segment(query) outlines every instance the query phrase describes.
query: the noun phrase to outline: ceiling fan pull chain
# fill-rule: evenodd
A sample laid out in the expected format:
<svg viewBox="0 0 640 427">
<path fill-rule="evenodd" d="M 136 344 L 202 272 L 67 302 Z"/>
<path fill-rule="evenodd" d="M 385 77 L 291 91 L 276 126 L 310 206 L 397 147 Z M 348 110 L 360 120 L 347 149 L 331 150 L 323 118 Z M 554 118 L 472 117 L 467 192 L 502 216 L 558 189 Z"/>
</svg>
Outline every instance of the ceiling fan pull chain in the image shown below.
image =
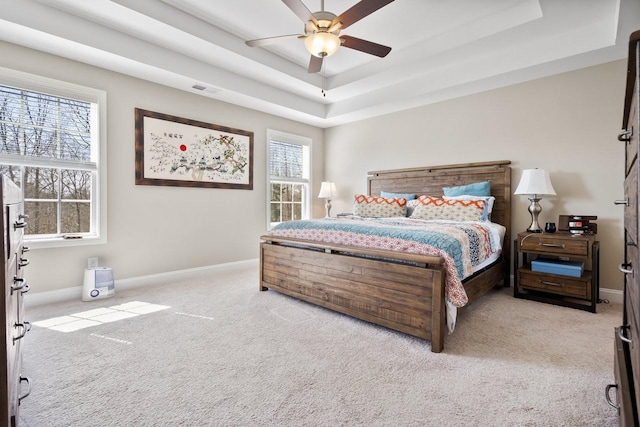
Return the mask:
<svg viewBox="0 0 640 427">
<path fill-rule="evenodd" d="M 323 60 L 322 67 L 322 91 L 323 97 L 326 97 L 326 93 L 325 88 L 326 77 L 325 70 L 324 62 Z"/>
</svg>

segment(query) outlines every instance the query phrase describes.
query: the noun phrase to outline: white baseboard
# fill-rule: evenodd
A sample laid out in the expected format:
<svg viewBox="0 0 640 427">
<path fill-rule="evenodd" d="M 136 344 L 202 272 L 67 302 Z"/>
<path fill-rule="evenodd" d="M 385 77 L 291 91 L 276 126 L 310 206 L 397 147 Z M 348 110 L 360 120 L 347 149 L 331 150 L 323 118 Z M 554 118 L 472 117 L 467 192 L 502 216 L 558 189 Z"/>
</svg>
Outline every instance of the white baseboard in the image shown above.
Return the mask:
<svg viewBox="0 0 640 427">
<path fill-rule="evenodd" d="M 221 264 L 149 275 L 123 279 L 118 279 L 114 281 L 116 291 L 136 288 L 145 286 L 163 284 L 177 280 L 184 280 L 194 276 L 200 276 L 212 273 L 230 271 L 251 267 L 257 267 L 259 260 L 257 259 Z M 48 291 L 25 295 L 25 306 L 30 307 L 76 299 L 81 299 L 82 293 L 82 285 L 78 286 L 51 291 Z"/>
<path fill-rule="evenodd" d="M 604 288 L 600 288 L 599 292 L 599 296 L 601 300 L 607 300 L 613 304 L 623 304 L 624 295 L 623 291 L 619 290 L 610 289 Z"/>
</svg>

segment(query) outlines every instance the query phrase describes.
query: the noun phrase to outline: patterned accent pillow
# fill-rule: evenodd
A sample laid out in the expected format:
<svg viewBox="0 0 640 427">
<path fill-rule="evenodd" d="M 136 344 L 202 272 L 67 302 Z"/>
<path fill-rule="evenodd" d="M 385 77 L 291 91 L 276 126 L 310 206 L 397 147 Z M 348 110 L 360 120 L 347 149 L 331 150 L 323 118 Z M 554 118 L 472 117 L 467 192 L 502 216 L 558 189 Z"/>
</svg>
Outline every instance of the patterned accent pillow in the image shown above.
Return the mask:
<svg viewBox="0 0 640 427">
<path fill-rule="evenodd" d="M 419 197 L 411 217 L 412 218 L 427 220 L 447 220 L 464 222 L 465 221 L 481 221 L 483 218 L 483 214 L 486 202 L 485 200 L 466 200 L 437 198 L 425 195 Z"/>
<path fill-rule="evenodd" d="M 354 199 L 353 214 L 357 216 L 379 218 L 405 216 L 405 210 L 407 202 L 406 198 L 387 198 L 357 194 Z"/>
<path fill-rule="evenodd" d="M 473 196 L 466 195 L 460 196 L 452 196 L 450 197 L 446 195 L 442 197 L 445 199 L 469 200 L 476 200 L 480 199 L 485 200 L 486 203 L 484 211 L 482 221 L 491 221 L 491 213 L 493 209 L 493 206 L 495 202 L 495 197 L 491 196 L 487 197 Z"/>
</svg>

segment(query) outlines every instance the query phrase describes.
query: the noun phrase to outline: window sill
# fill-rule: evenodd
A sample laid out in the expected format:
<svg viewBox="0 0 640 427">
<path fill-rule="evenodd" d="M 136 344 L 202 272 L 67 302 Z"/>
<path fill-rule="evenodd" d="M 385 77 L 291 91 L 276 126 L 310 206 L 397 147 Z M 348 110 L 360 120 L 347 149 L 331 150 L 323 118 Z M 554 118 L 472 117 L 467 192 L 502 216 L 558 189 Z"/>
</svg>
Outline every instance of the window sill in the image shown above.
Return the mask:
<svg viewBox="0 0 640 427">
<path fill-rule="evenodd" d="M 25 238 L 24 245 L 29 247 L 31 249 L 40 249 L 62 247 L 84 246 L 91 245 L 106 244 L 107 242 L 106 238 L 95 236 L 88 236 L 76 239 L 67 239 L 60 237 L 41 239 L 31 239 Z"/>
</svg>

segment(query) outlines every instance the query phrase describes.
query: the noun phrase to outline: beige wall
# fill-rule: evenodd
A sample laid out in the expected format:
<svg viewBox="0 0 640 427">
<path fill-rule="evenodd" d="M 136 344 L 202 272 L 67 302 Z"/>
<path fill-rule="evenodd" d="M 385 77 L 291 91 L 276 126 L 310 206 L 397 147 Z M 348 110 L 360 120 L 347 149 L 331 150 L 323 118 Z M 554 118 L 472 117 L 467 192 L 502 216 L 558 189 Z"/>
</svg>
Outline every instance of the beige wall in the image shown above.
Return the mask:
<svg viewBox="0 0 640 427">
<path fill-rule="evenodd" d="M 258 238 L 266 229 L 265 133 L 268 128 L 313 138 L 313 195 L 317 194 L 322 179 L 336 181 L 341 197 L 333 201 L 333 212 L 350 212 L 353 193 L 366 192 L 366 172 L 373 170 L 503 159 L 512 160 L 514 189 L 524 168 L 548 168 L 558 196 L 543 198 L 541 222 L 556 221 L 559 214 L 597 214 L 602 255 L 601 288 L 621 289 L 622 277 L 616 267 L 622 260 L 622 208 L 613 205 L 613 200 L 622 197 L 624 147 L 615 139 L 621 125 L 626 61 L 620 61 L 346 125 L 324 130 L 262 113 L 194 95 L 47 54 L 0 42 L 0 66 L 105 90 L 108 97 L 108 244 L 31 251 L 28 278 L 35 293 L 81 285 L 87 257 L 100 256 L 101 264 L 112 267 L 118 279 L 258 258 Z M 134 107 L 190 118 L 254 132 L 254 191 L 140 186 L 134 185 Z M 527 199 L 514 195 L 513 230 L 524 230 L 528 224 Z M 313 197 L 315 217 L 323 214 L 322 204 Z"/>
<path fill-rule="evenodd" d="M 323 130 L 252 110 L 239 107 L 39 52 L 0 42 L 0 66 L 107 91 L 108 113 L 108 244 L 33 250 L 28 254 L 31 262 L 26 274 L 34 293 L 82 285 L 83 272 L 88 257 L 99 256 L 101 265 L 112 267 L 116 279 L 121 279 L 257 258 L 259 238 L 266 230 L 266 132 L 268 128 L 313 138 L 313 195 L 319 191 L 323 168 Z M 254 132 L 254 191 L 198 188 L 136 186 L 134 182 L 134 111 L 135 107 Z M 314 210 L 319 216 L 323 211 L 322 203 L 313 197 Z"/>
<path fill-rule="evenodd" d="M 610 63 L 393 114 L 329 129 L 325 133 L 325 179 L 335 181 L 341 196 L 333 202 L 333 212 L 350 212 L 353 194 L 366 191 L 366 173 L 373 170 L 507 159 L 512 161 L 512 184 L 514 191 L 524 168 L 544 168 L 549 170 L 557 196 L 544 198 L 541 203 L 543 209 L 540 222 L 557 221 L 560 214 L 598 215 L 598 238 L 601 242 L 601 288 L 622 289 L 622 276 L 616 268 L 623 261 L 623 242 L 622 207 L 613 205 L 613 200 L 623 198 L 623 145 L 615 139 L 621 127 L 626 70 L 626 60 Z M 524 196 L 513 196 L 512 230 L 524 231 L 529 224 L 528 201 Z"/>
</svg>

